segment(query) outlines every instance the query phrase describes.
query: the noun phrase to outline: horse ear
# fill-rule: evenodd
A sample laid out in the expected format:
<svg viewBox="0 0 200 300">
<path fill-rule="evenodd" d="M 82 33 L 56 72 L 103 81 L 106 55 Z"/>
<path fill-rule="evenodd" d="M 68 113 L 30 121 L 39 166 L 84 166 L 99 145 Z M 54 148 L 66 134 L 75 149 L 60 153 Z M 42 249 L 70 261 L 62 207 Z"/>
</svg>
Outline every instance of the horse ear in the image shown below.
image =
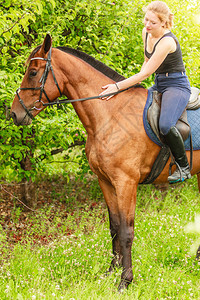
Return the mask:
<svg viewBox="0 0 200 300">
<path fill-rule="evenodd" d="M 41 50 L 44 55 L 50 50 L 52 44 L 52 40 L 50 35 L 48 34 L 47 34 L 42 45 Z"/>
</svg>

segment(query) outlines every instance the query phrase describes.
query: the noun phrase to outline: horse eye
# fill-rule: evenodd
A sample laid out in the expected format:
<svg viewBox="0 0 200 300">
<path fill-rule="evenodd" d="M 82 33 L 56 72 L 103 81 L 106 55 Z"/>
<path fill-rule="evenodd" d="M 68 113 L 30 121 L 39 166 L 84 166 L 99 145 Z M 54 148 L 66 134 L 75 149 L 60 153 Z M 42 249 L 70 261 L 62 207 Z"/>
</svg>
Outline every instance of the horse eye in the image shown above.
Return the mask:
<svg viewBox="0 0 200 300">
<path fill-rule="evenodd" d="M 30 77 L 33 77 L 37 75 L 37 71 L 35 70 L 31 70 L 29 74 Z"/>
</svg>

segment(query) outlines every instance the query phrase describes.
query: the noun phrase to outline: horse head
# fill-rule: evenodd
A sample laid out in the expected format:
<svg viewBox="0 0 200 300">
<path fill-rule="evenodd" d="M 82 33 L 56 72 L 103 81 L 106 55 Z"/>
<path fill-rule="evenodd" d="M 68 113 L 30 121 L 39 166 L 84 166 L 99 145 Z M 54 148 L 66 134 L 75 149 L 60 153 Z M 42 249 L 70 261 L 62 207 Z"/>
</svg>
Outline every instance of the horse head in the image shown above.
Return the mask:
<svg viewBox="0 0 200 300">
<path fill-rule="evenodd" d="M 51 38 L 49 34 L 47 34 L 42 45 L 38 46 L 30 55 L 27 61 L 28 66 L 23 79 L 20 87 L 17 91 L 11 108 L 11 115 L 16 125 L 27 125 L 31 124 L 32 120 L 38 113 L 44 109 L 43 104 L 54 100 L 61 95 L 61 92 L 54 73 L 51 63 L 51 48 L 52 42 Z"/>
</svg>

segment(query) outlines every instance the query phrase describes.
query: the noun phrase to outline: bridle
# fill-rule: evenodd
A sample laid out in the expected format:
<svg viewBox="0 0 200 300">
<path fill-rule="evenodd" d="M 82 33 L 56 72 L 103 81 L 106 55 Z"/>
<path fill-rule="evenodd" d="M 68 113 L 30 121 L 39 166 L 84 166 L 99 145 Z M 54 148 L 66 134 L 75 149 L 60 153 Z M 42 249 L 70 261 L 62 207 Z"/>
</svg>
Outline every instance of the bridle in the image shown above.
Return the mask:
<svg viewBox="0 0 200 300">
<path fill-rule="evenodd" d="M 58 98 L 51 102 L 44 88 L 50 69 L 51 70 L 54 81 L 57 87 L 61 97 L 63 95 L 62 94 L 55 76 L 52 65 L 51 64 L 51 58 L 52 48 L 50 48 L 47 58 L 37 57 L 31 58 L 31 61 L 36 60 L 42 60 L 46 61 L 46 66 L 43 74 L 39 82 L 41 82 L 41 86 L 40 87 L 30 88 L 19 88 L 16 90 L 16 94 L 18 97 L 20 103 L 24 109 L 26 113 L 25 117 L 24 116 L 24 120 L 26 116 L 27 114 L 32 120 L 34 117 L 31 112 L 31 111 L 35 110 L 40 111 L 43 107 L 50 106 L 57 105 L 65 103 L 71 103 L 79 101 L 91 100 L 96 99 L 102 99 L 102 96 L 94 96 L 85 98 L 75 99 L 69 100 L 71 99 L 63 99 L 59 100 Z M 32 108 L 28 109 L 21 98 L 19 94 L 20 90 L 40 90 L 40 94 L 39 98 L 40 99 L 35 101 Z M 108 97 L 112 95 L 115 95 L 135 87 L 138 85 L 134 85 L 125 89 L 114 92 L 107 94 L 104 95 L 104 97 Z M 42 100 L 42 96 L 43 92 L 45 94 L 46 98 L 48 101 L 48 103 L 44 103 Z M 36 104 L 41 102 L 42 106 L 42 107 L 37 109 Z"/>
<path fill-rule="evenodd" d="M 16 94 L 18 97 L 20 103 L 26 112 L 27 115 L 32 119 L 33 119 L 33 115 L 32 115 L 31 111 L 36 110 L 40 110 L 44 107 L 38 108 L 36 107 L 36 103 L 41 103 L 43 107 L 45 103 L 42 100 L 42 94 L 44 93 L 45 96 L 49 103 L 48 104 L 52 103 L 51 102 L 44 88 L 50 69 L 51 70 L 53 77 L 55 83 L 61 96 L 62 94 L 55 76 L 52 65 L 51 64 L 51 58 L 52 48 L 50 48 L 47 58 L 37 57 L 32 58 L 30 59 L 31 61 L 36 60 L 41 60 L 46 61 L 46 64 L 44 72 L 39 82 L 41 83 L 41 86 L 40 87 L 28 88 L 19 88 L 16 90 Z M 39 99 L 34 102 L 34 106 L 32 108 L 28 109 L 21 98 L 19 94 L 19 92 L 22 90 L 40 90 L 40 94 Z M 24 119 L 26 117 L 25 115 Z"/>
</svg>

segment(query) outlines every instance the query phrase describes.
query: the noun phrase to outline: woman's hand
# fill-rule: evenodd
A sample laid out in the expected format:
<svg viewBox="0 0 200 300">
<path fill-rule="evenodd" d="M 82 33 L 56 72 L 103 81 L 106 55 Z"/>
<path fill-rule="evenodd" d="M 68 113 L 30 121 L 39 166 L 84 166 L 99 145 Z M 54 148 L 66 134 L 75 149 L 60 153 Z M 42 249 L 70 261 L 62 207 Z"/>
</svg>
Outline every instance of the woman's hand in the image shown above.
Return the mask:
<svg viewBox="0 0 200 300">
<path fill-rule="evenodd" d="M 107 97 L 104 97 L 104 95 L 117 92 L 119 89 L 117 86 L 117 84 L 109 84 L 107 85 L 102 87 L 103 90 L 104 88 L 104 91 L 98 95 L 101 96 L 102 96 L 102 100 L 108 100 L 114 96 L 115 95 L 111 95 Z"/>
</svg>

